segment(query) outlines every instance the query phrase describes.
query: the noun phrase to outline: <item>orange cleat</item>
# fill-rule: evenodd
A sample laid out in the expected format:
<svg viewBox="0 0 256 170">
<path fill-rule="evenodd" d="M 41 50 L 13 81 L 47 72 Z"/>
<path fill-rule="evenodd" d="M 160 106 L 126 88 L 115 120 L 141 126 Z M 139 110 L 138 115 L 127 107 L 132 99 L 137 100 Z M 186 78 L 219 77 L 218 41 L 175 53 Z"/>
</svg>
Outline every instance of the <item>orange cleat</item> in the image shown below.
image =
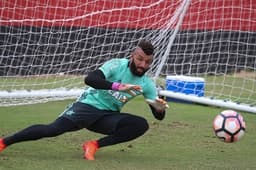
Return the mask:
<svg viewBox="0 0 256 170">
<path fill-rule="evenodd" d="M 0 138 L 0 153 L 2 151 L 7 147 L 4 143 L 2 138 Z"/>
<path fill-rule="evenodd" d="M 87 141 L 89 142 L 85 142 L 83 145 L 84 154 L 84 158 L 88 160 L 95 160 L 94 156 L 99 147 L 97 141 Z"/>
</svg>

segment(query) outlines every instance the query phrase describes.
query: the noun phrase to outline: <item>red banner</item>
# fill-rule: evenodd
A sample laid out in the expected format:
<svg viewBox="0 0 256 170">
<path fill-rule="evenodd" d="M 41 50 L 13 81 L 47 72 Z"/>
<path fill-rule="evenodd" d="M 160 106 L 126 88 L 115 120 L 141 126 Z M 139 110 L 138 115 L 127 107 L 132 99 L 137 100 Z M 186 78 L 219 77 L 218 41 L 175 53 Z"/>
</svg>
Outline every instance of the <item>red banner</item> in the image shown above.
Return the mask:
<svg viewBox="0 0 256 170">
<path fill-rule="evenodd" d="M 125 28 L 135 28 L 158 29 L 162 28 L 169 22 L 180 2 L 173 0 L 164 0 L 157 2 L 154 0 L 147 0 L 141 1 L 135 0 L 123 1 L 119 0 L 111 1 L 107 0 L 97 1 L 88 0 L 72 1 L 26 0 L 1 0 L 0 5 L 0 25 L 18 26 L 19 25 L 44 26 L 66 26 L 89 27 Z M 191 3 L 186 13 L 181 29 L 196 30 L 217 30 L 221 29 L 228 30 L 256 31 L 256 1 L 252 0 L 191 0 Z"/>
</svg>

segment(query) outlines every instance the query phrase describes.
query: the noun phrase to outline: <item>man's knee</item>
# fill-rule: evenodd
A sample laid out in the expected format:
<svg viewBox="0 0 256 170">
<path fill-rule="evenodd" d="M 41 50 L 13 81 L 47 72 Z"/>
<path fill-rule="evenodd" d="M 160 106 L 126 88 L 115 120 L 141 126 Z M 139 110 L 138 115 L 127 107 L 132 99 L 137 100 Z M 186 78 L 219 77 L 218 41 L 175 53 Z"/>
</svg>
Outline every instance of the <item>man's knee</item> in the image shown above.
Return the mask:
<svg viewBox="0 0 256 170">
<path fill-rule="evenodd" d="M 140 123 L 139 121 L 141 129 L 144 133 L 149 129 L 149 125 L 146 119 L 142 118 L 141 117 Z"/>
<path fill-rule="evenodd" d="M 139 135 L 141 135 L 145 133 L 149 128 L 149 126 L 147 120 L 145 118 L 137 116 L 134 116 L 130 118 L 131 125 Z"/>
</svg>

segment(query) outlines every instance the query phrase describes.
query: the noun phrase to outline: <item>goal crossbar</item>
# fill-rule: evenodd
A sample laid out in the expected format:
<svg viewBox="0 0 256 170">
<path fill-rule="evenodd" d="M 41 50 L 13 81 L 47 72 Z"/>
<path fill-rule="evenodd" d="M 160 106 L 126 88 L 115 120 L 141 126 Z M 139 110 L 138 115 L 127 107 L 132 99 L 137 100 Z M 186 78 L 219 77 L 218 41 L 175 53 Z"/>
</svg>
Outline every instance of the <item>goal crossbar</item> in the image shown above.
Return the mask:
<svg viewBox="0 0 256 170">
<path fill-rule="evenodd" d="M 160 95 L 176 99 L 178 99 L 181 101 L 185 101 L 197 103 L 207 105 L 219 107 L 224 108 L 230 108 L 241 111 L 253 113 L 256 113 L 256 106 L 251 106 L 247 104 L 243 103 L 237 103 L 230 101 L 218 99 L 207 97 L 199 97 L 195 95 L 181 93 L 169 91 L 167 90 L 160 90 L 159 93 Z"/>
</svg>

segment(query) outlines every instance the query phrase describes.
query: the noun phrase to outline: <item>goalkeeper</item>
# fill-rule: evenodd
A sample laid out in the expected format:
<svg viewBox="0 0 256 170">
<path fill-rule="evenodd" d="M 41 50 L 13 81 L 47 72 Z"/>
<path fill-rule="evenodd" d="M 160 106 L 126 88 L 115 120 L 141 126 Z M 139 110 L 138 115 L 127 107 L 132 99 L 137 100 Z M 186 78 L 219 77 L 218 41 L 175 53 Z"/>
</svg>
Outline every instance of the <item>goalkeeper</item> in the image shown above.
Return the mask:
<svg viewBox="0 0 256 170">
<path fill-rule="evenodd" d="M 104 64 L 98 69 L 89 73 L 87 77 L 85 77 L 85 83 L 90 86 L 84 92 L 77 100 L 76 102 L 71 105 L 52 123 L 45 125 L 38 124 L 30 126 L 12 135 L 0 139 L 0 152 L 10 145 L 20 142 L 35 140 L 47 137 L 54 137 L 62 134 L 66 132 L 76 131 L 84 128 L 91 131 L 105 135 L 101 139 L 88 141 L 83 144 L 84 158 L 88 160 L 94 160 L 95 153 L 99 148 L 116 144 L 132 140 L 142 135 L 148 130 L 149 126 L 146 120 L 142 117 L 128 113 L 120 112 L 122 107 L 130 100 L 139 95 L 143 95 L 146 101 L 149 105 L 155 118 L 161 121 L 165 116 L 165 110 L 168 106 L 166 102 L 157 96 L 157 91 L 155 85 L 151 79 L 147 76 L 145 74 L 150 67 L 153 61 L 153 55 L 154 47 L 148 40 L 142 40 L 132 52 L 130 58 L 131 59 L 111 59 Z"/>
</svg>

